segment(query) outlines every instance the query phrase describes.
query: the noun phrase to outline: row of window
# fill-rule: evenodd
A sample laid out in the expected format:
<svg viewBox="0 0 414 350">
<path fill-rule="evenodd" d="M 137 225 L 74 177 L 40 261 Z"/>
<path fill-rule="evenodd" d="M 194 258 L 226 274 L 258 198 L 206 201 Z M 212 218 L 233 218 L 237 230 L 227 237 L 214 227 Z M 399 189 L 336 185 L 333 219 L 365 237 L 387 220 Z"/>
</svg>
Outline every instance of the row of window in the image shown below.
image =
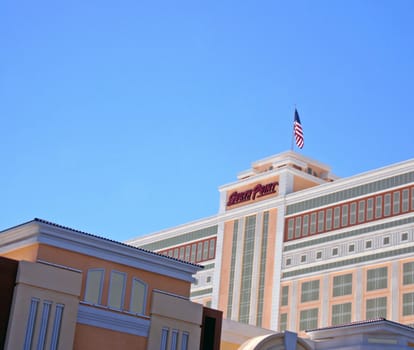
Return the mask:
<svg viewBox="0 0 414 350">
<path fill-rule="evenodd" d="M 189 332 L 181 332 L 177 329 L 171 329 L 167 327 L 163 327 L 161 335 L 161 341 L 160 350 L 188 350 L 189 336 Z M 180 344 L 180 347 L 177 346 Z"/>
<path fill-rule="evenodd" d="M 125 306 L 125 296 L 127 277 L 127 273 L 116 271 L 111 271 L 110 278 L 108 299 L 106 305 L 102 300 L 102 294 L 105 275 L 105 270 L 102 268 L 97 268 L 93 269 L 89 269 L 87 275 L 84 301 L 96 305 L 104 305 L 117 310 L 129 310 L 129 312 L 136 314 L 145 314 L 148 287 L 146 283 L 135 277 L 132 278 L 131 285 L 131 294 L 129 306 Z"/>
<path fill-rule="evenodd" d="M 321 260 L 322 258 L 333 257 L 339 256 L 340 252 L 339 247 L 333 247 L 329 252 L 325 251 L 325 257 L 322 250 L 317 251 L 315 255 L 315 260 Z M 351 243 L 347 245 L 346 252 L 352 254 L 356 252 L 357 248 L 355 243 Z M 391 236 L 387 235 L 382 238 L 382 247 L 390 246 L 391 242 Z M 364 248 L 368 250 L 374 247 L 372 239 L 367 239 L 364 243 Z M 408 241 L 408 232 L 403 232 L 400 236 L 400 242 L 404 242 Z M 300 257 L 300 263 L 307 263 L 309 259 L 308 254 L 302 254 Z M 285 260 L 285 267 L 292 266 L 292 257 L 287 257 Z"/>
<path fill-rule="evenodd" d="M 377 298 L 367 299 L 365 305 L 365 314 L 364 319 L 369 320 L 382 317 L 387 318 L 387 297 L 379 297 Z M 330 326 L 345 324 L 352 322 L 352 302 L 347 302 L 345 303 L 332 305 L 331 314 Z M 300 313 L 299 327 L 300 331 L 308 330 L 318 328 L 318 308 L 313 308 L 309 309 L 303 310 Z M 414 292 L 413 292 L 403 294 L 402 316 L 414 316 Z M 288 325 L 288 313 L 281 313 L 280 318 L 280 331 L 286 330 Z"/>
<path fill-rule="evenodd" d="M 289 215 L 311 209 L 350 199 L 367 195 L 389 189 L 394 187 L 400 186 L 414 182 L 414 171 L 413 171 L 397 175 L 372 182 L 341 190 L 336 191 L 319 197 L 313 197 L 307 200 L 286 206 L 287 215 Z"/>
<path fill-rule="evenodd" d="M 288 218 L 285 223 L 285 241 L 297 239 L 311 235 L 318 234 L 371 221 L 377 220 L 406 213 L 414 210 L 414 187 L 407 187 L 395 191 L 384 193 L 345 203 Z"/>
<path fill-rule="evenodd" d="M 42 309 L 40 319 L 38 316 L 38 311 L 41 300 L 37 298 L 32 298 L 31 301 L 26 328 L 23 350 L 28 350 L 32 349 L 34 334 L 36 326 L 36 322 L 40 322 L 37 343 L 37 349 L 45 349 L 47 338 L 46 340 L 50 316 L 53 313 L 52 308 L 53 302 L 48 300 L 43 301 Z M 56 303 L 54 309 L 54 316 L 50 341 L 50 350 L 56 350 L 58 347 L 58 343 L 64 309 L 64 305 L 60 303 Z"/>
<path fill-rule="evenodd" d="M 197 263 L 210 260 L 215 258 L 216 238 L 211 238 L 209 239 L 184 245 L 173 248 L 165 249 L 167 250 L 158 251 L 158 253 L 166 255 L 174 258 L 193 263 Z"/>
<path fill-rule="evenodd" d="M 366 291 L 373 291 L 388 288 L 388 283 L 389 279 L 388 272 L 388 267 L 381 267 L 367 270 L 366 277 Z M 338 297 L 352 294 L 353 286 L 353 276 L 352 272 L 347 274 L 339 275 L 333 277 L 332 290 L 332 297 Z M 301 295 L 300 302 L 302 303 L 319 300 L 320 295 L 320 279 L 309 281 L 301 283 Z M 414 284 L 414 261 L 403 264 L 402 284 L 407 285 Z M 289 306 L 289 286 L 282 286 L 281 293 L 281 306 Z"/>
</svg>

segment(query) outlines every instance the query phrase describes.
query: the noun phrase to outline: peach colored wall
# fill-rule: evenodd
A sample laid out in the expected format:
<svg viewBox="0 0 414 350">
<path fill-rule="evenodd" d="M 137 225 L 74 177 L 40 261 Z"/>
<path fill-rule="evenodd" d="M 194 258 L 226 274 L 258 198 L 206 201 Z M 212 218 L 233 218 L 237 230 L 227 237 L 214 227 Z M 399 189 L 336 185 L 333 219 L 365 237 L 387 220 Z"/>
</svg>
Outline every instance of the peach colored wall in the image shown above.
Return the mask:
<svg viewBox="0 0 414 350">
<path fill-rule="evenodd" d="M 236 344 L 228 342 L 222 341 L 221 341 L 220 345 L 220 349 L 223 350 L 235 350 L 239 349 L 240 345 L 241 344 Z"/>
<path fill-rule="evenodd" d="M 32 262 L 36 262 L 37 258 L 39 244 L 37 243 L 27 246 L 4 253 L 2 253 L 2 256 L 12 259 L 20 261 L 23 260 Z"/>
<path fill-rule="evenodd" d="M 362 304 L 362 312 L 363 318 L 365 318 L 366 312 L 366 300 L 376 298 L 383 297 L 387 297 L 387 314 L 386 319 L 392 319 L 391 300 L 391 288 L 390 284 L 392 280 L 392 267 L 391 263 L 385 263 L 383 264 L 378 264 L 367 266 L 363 268 L 363 282 L 362 287 L 364 291 L 363 295 L 364 301 Z M 380 268 L 382 267 L 388 267 L 387 272 L 388 270 L 388 283 L 387 288 L 371 291 L 366 291 L 367 281 L 367 270 L 375 268 Z"/>
<path fill-rule="evenodd" d="M 318 323 L 317 328 L 321 327 L 321 314 L 320 314 L 322 307 L 322 302 L 321 297 L 319 300 L 306 302 L 302 303 L 301 301 L 302 289 L 302 283 L 316 280 L 320 280 L 320 292 L 323 287 L 323 282 L 321 276 L 317 276 L 316 278 L 314 277 L 303 279 L 300 280 L 298 284 L 298 290 L 296 303 L 297 307 L 296 314 L 297 314 L 296 325 L 296 330 L 300 336 L 306 336 L 306 333 L 304 331 L 300 331 L 300 312 L 303 310 L 311 309 L 315 308 L 319 308 L 318 319 Z"/>
<path fill-rule="evenodd" d="M 236 191 L 240 193 L 251 189 L 254 189 L 256 185 L 260 184 L 265 185 L 274 182 L 278 182 L 279 180 L 279 176 L 275 176 L 277 177 L 272 177 L 264 179 L 260 181 L 255 182 L 248 185 L 241 186 L 233 189 L 229 191 L 227 191 L 226 196 L 226 210 L 230 210 L 233 209 L 264 200 L 271 198 L 272 198 L 279 195 L 279 190 L 277 185 L 276 188 L 276 192 L 271 194 L 265 195 L 261 197 L 256 197 L 256 199 L 252 200 L 252 199 L 236 204 L 227 207 L 227 203 L 232 193 Z"/>
<path fill-rule="evenodd" d="M 403 294 L 407 293 L 411 293 L 414 291 L 413 288 L 413 284 L 403 285 L 403 267 L 404 263 L 413 262 L 414 260 L 413 258 L 409 258 L 400 261 L 400 265 L 399 267 L 400 273 L 398 277 L 399 279 L 399 301 L 400 309 L 398 310 L 401 317 L 399 321 L 404 324 L 413 324 L 414 322 L 414 315 L 411 315 L 403 316 Z"/>
<path fill-rule="evenodd" d="M 298 191 L 312 187 L 319 185 L 318 183 L 312 181 L 306 180 L 300 177 L 296 176 L 294 176 L 294 183 L 293 190 L 294 192 Z"/>
<path fill-rule="evenodd" d="M 190 283 L 165 276 L 119 264 L 74 252 L 58 248 L 45 245 L 40 245 L 38 257 L 43 260 L 57 264 L 71 267 L 83 271 L 83 275 L 81 299 L 84 300 L 84 291 L 86 283 L 87 271 L 91 268 L 105 268 L 105 276 L 102 297 L 102 304 L 106 306 L 108 297 L 110 276 L 112 270 L 123 272 L 127 274 L 126 292 L 124 305 L 127 306 L 130 304 L 130 295 L 132 280 L 133 277 L 138 278 L 148 284 L 148 295 L 151 295 L 153 289 L 167 290 L 168 292 L 184 296 L 189 297 L 190 293 Z M 146 314 L 149 315 L 149 302 L 147 306 Z"/>
<path fill-rule="evenodd" d="M 223 317 L 226 318 L 228 317 L 226 310 L 227 310 L 228 297 L 231 260 L 232 245 L 233 235 L 234 221 L 229 221 L 224 223 L 223 244 L 222 252 L 218 252 L 222 257 L 220 278 L 219 291 L 218 309 L 224 311 Z"/>
<path fill-rule="evenodd" d="M 75 332 L 74 350 L 102 350 L 125 349 L 146 349 L 147 345 L 147 338 L 109 330 L 108 329 L 98 328 L 82 324 L 77 324 Z"/>
<path fill-rule="evenodd" d="M 273 209 L 269 211 L 268 241 L 266 261 L 265 282 L 265 286 L 273 286 L 273 277 L 275 273 L 274 268 L 274 255 L 276 240 L 277 218 L 277 209 Z M 264 289 L 264 296 L 263 315 L 262 328 L 270 328 L 271 322 L 272 304 L 272 300 L 273 288 L 268 288 L 268 287 Z"/>
<path fill-rule="evenodd" d="M 329 297 L 328 322 L 331 323 L 332 317 L 332 306 L 336 304 L 341 304 L 351 302 L 352 304 L 352 312 L 351 321 L 357 321 L 356 318 L 355 302 L 354 301 L 356 296 L 356 292 L 357 288 L 365 288 L 366 284 L 363 286 L 358 286 L 356 278 L 356 269 L 349 270 L 343 270 L 330 274 L 329 279 L 329 285 L 326 287 L 329 292 Z M 333 287 L 333 280 L 335 276 L 346 275 L 352 273 L 352 294 L 349 295 L 333 297 L 332 293 Z"/>
</svg>

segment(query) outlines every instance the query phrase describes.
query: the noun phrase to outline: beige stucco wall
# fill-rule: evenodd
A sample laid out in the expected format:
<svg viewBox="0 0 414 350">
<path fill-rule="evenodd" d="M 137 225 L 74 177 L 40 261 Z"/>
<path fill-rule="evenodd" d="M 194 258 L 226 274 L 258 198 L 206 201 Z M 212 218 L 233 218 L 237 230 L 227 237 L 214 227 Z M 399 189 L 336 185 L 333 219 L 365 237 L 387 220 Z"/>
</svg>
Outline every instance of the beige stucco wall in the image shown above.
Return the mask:
<svg viewBox="0 0 414 350">
<path fill-rule="evenodd" d="M 168 344 L 167 348 L 171 349 L 171 338 L 172 330 L 176 330 L 179 332 L 178 339 L 178 344 L 181 344 L 182 336 L 183 332 L 189 332 L 189 338 L 188 349 L 198 349 L 200 345 L 201 328 L 203 308 L 201 304 L 195 303 L 181 297 L 159 291 L 153 291 L 152 297 L 151 318 L 151 323 L 147 350 L 160 349 L 162 329 L 167 327 L 169 330 Z"/>
<path fill-rule="evenodd" d="M 31 302 L 34 297 L 39 300 L 35 319 L 34 320 L 34 331 L 32 339 L 32 348 L 37 346 L 41 324 L 42 314 L 44 302 L 51 303 L 47 325 L 46 340 L 45 347 L 50 348 L 51 339 L 57 304 L 64 305 L 60 330 L 58 346 L 59 350 L 72 349 L 75 329 L 82 278 L 81 273 L 63 268 L 43 264 L 24 261 L 20 261 L 16 281 L 16 285 L 14 293 L 6 343 L 5 350 L 23 349 L 28 322 Z"/>
</svg>

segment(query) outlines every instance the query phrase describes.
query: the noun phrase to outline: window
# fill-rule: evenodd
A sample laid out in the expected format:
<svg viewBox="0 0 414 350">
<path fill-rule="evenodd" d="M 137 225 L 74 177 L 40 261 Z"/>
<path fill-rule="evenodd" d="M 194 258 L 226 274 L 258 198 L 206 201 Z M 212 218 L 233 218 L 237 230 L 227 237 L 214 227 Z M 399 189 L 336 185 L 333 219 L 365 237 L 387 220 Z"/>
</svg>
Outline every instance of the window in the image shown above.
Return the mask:
<svg viewBox="0 0 414 350">
<path fill-rule="evenodd" d="M 375 199 L 376 203 L 375 208 L 375 218 L 381 218 L 382 216 L 382 196 L 377 196 Z"/>
<path fill-rule="evenodd" d="M 304 282 L 302 284 L 301 303 L 305 302 L 317 300 L 319 299 L 319 284 L 320 284 L 319 280 L 312 280 L 314 281 Z"/>
<path fill-rule="evenodd" d="M 287 232 L 288 239 L 293 239 L 294 220 L 294 218 L 290 218 L 289 220 L 288 218 L 288 234 Z"/>
<path fill-rule="evenodd" d="M 49 317 L 50 310 L 52 303 L 51 301 L 44 301 L 43 304 L 43 308 L 41 318 L 41 322 L 38 339 L 37 349 L 42 350 L 40 349 L 44 349 L 46 340 L 46 332 L 48 327 Z"/>
<path fill-rule="evenodd" d="M 326 227 L 325 227 L 327 231 L 331 230 L 332 228 L 332 209 L 327 209 L 326 212 Z"/>
<path fill-rule="evenodd" d="M 315 329 L 318 327 L 318 308 L 312 308 L 314 309 L 302 310 L 300 313 L 300 331 L 306 330 Z"/>
<path fill-rule="evenodd" d="M 356 212 L 357 204 L 358 203 L 354 202 L 350 204 L 350 220 L 349 224 L 352 225 L 356 223 Z"/>
<path fill-rule="evenodd" d="M 340 207 L 335 207 L 334 210 L 334 228 L 339 228 L 340 224 Z"/>
<path fill-rule="evenodd" d="M 332 256 L 337 256 L 338 254 L 338 248 L 336 247 L 332 249 Z"/>
<path fill-rule="evenodd" d="M 316 259 L 318 260 L 322 258 L 322 251 L 318 251 L 316 254 Z"/>
<path fill-rule="evenodd" d="M 398 191 L 393 193 L 393 213 L 394 215 L 399 213 L 400 211 L 400 192 Z"/>
<path fill-rule="evenodd" d="M 374 202 L 373 198 L 369 198 L 367 201 L 367 207 L 366 220 L 372 220 L 373 218 L 373 200 Z"/>
<path fill-rule="evenodd" d="M 111 272 L 110 283 L 108 302 L 108 306 L 112 308 L 121 310 L 123 307 L 125 289 L 126 275 L 125 273 L 114 271 Z"/>
<path fill-rule="evenodd" d="M 348 247 L 348 252 L 354 252 L 355 250 L 355 244 L 350 244 Z"/>
<path fill-rule="evenodd" d="M 63 314 L 64 306 L 63 304 L 57 304 L 56 306 L 55 315 L 52 332 L 50 350 L 57 350 L 60 332 L 62 318 Z"/>
<path fill-rule="evenodd" d="M 209 248 L 209 241 L 204 241 L 203 246 L 203 260 L 208 260 Z"/>
<path fill-rule="evenodd" d="M 130 310 L 132 313 L 141 314 L 145 314 L 147 294 L 147 284 L 140 280 L 136 278 L 133 278 L 132 282 L 132 286 L 130 306 Z"/>
<path fill-rule="evenodd" d="M 301 217 L 297 217 L 295 223 L 295 238 L 300 238 L 301 234 L 301 229 L 302 219 Z"/>
<path fill-rule="evenodd" d="M 26 350 L 30 350 L 32 346 L 33 335 L 35 327 L 36 317 L 37 313 L 38 305 L 40 301 L 38 298 L 32 298 L 31 301 L 28 318 L 26 326 L 25 340 L 23 349 Z"/>
<path fill-rule="evenodd" d="M 332 306 L 332 317 L 331 324 L 332 326 L 344 324 L 349 323 L 351 322 L 352 308 L 352 304 L 350 301 L 349 303 L 337 304 Z"/>
<path fill-rule="evenodd" d="M 189 333 L 187 332 L 183 332 L 181 342 L 181 349 L 179 350 L 188 350 L 189 337 Z"/>
<path fill-rule="evenodd" d="M 306 262 L 307 258 L 306 255 L 302 255 L 301 258 L 301 263 L 302 263 Z"/>
<path fill-rule="evenodd" d="M 185 256 L 184 260 L 186 261 L 190 261 L 190 256 L 191 246 L 189 245 L 185 247 Z"/>
<path fill-rule="evenodd" d="M 383 238 L 383 245 L 389 245 L 390 243 L 390 238 L 391 237 L 387 236 Z"/>
<path fill-rule="evenodd" d="M 389 193 L 384 195 L 384 216 L 390 216 L 391 212 L 391 194 Z"/>
<path fill-rule="evenodd" d="M 310 232 L 311 234 L 315 234 L 316 232 L 316 221 L 317 217 L 316 213 L 312 213 L 311 216 L 311 221 Z"/>
<path fill-rule="evenodd" d="M 216 239 L 210 239 L 209 254 L 209 259 L 213 259 L 215 256 L 215 249 Z"/>
<path fill-rule="evenodd" d="M 291 258 L 287 258 L 286 261 L 286 266 L 290 266 L 291 264 Z"/>
<path fill-rule="evenodd" d="M 402 212 L 407 212 L 409 209 L 409 191 L 408 189 L 404 189 L 402 192 Z"/>
<path fill-rule="evenodd" d="M 365 242 L 365 248 L 368 249 L 372 248 L 372 242 L 373 241 L 369 240 Z"/>
<path fill-rule="evenodd" d="M 202 260 L 203 244 L 204 243 L 200 242 L 197 245 L 197 256 L 196 261 L 198 262 Z"/>
<path fill-rule="evenodd" d="M 369 299 L 366 302 L 366 320 L 370 320 L 379 318 L 381 317 L 386 318 L 387 316 L 387 298 L 385 297 L 379 297 L 381 298 Z"/>
<path fill-rule="evenodd" d="M 172 331 L 171 344 L 171 348 L 169 349 L 173 350 L 177 350 L 178 342 L 178 334 L 179 334 L 178 330 L 174 329 Z"/>
<path fill-rule="evenodd" d="M 403 284 L 406 285 L 410 284 L 414 284 L 414 262 L 409 262 L 404 264 L 403 265 Z"/>
<path fill-rule="evenodd" d="M 282 332 L 286 330 L 287 330 L 287 313 L 284 313 L 280 314 L 280 320 L 279 331 Z"/>
<path fill-rule="evenodd" d="M 304 215 L 303 218 L 303 223 L 302 234 L 303 236 L 307 236 L 309 232 L 309 215 Z"/>
<path fill-rule="evenodd" d="M 324 228 L 324 224 L 325 220 L 324 215 L 325 217 L 324 213 L 325 215 L 324 211 L 319 211 L 318 214 L 318 232 L 323 232 Z"/>
<path fill-rule="evenodd" d="M 403 294 L 403 316 L 405 316 L 414 315 L 414 293 L 413 292 L 409 293 Z"/>
<path fill-rule="evenodd" d="M 173 257 L 177 259 L 179 255 L 179 251 L 178 248 L 175 248 L 174 250 Z"/>
<path fill-rule="evenodd" d="M 364 222 L 365 218 L 365 201 L 359 201 L 358 214 L 358 223 L 360 223 Z"/>
<path fill-rule="evenodd" d="M 210 283 L 212 278 L 211 276 L 207 276 L 206 281 L 208 283 Z"/>
<path fill-rule="evenodd" d="M 414 186 L 411 190 L 411 210 L 414 210 Z"/>
<path fill-rule="evenodd" d="M 367 291 L 369 291 L 387 288 L 388 274 L 388 268 L 386 267 L 381 267 L 383 268 L 379 268 L 368 270 L 367 273 Z"/>
<path fill-rule="evenodd" d="M 407 241 L 408 239 L 408 234 L 409 233 L 405 232 L 401 234 L 401 241 Z"/>
<path fill-rule="evenodd" d="M 196 244 L 192 244 L 191 247 L 191 257 L 190 262 L 194 263 L 196 258 L 196 251 L 197 246 Z"/>
<path fill-rule="evenodd" d="M 342 205 L 342 227 L 347 226 L 348 224 L 348 204 L 344 204 L 346 205 Z"/>
<path fill-rule="evenodd" d="M 333 281 L 333 297 L 343 296 L 352 294 L 352 275 L 351 273 L 349 274 L 342 275 L 336 276 L 334 276 Z"/>
<path fill-rule="evenodd" d="M 184 247 L 180 247 L 179 259 L 184 260 L 185 255 L 184 254 L 184 249 L 185 249 Z"/>
<path fill-rule="evenodd" d="M 289 286 L 283 286 L 282 289 L 281 302 L 281 306 L 287 306 L 288 304 L 289 288 Z"/>
<path fill-rule="evenodd" d="M 104 269 L 90 269 L 87 274 L 85 294 L 84 301 L 92 304 L 96 304 L 101 305 L 102 290 L 104 275 Z"/>
<path fill-rule="evenodd" d="M 168 339 L 169 333 L 169 329 L 164 327 L 162 330 L 161 337 L 161 341 L 160 350 L 167 350 Z"/>
</svg>

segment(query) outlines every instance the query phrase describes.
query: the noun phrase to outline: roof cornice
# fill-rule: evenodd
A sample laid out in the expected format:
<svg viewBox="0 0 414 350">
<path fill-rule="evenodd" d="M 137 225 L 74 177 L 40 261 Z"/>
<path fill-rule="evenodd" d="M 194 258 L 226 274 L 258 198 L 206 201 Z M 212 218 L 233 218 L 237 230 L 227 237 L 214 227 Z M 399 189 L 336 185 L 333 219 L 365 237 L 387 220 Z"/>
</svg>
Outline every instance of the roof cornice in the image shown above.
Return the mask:
<svg viewBox="0 0 414 350">
<path fill-rule="evenodd" d="M 72 251 L 140 269 L 190 282 L 194 281 L 192 275 L 203 268 L 202 266 L 186 262 L 122 243 L 89 234 L 44 221 L 45 220 L 35 219 L 29 222 L 1 232 L 2 240 L 0 248 L 0 252 L 5 252 L 36 243 L 44 244 Z"/>
</svg>

